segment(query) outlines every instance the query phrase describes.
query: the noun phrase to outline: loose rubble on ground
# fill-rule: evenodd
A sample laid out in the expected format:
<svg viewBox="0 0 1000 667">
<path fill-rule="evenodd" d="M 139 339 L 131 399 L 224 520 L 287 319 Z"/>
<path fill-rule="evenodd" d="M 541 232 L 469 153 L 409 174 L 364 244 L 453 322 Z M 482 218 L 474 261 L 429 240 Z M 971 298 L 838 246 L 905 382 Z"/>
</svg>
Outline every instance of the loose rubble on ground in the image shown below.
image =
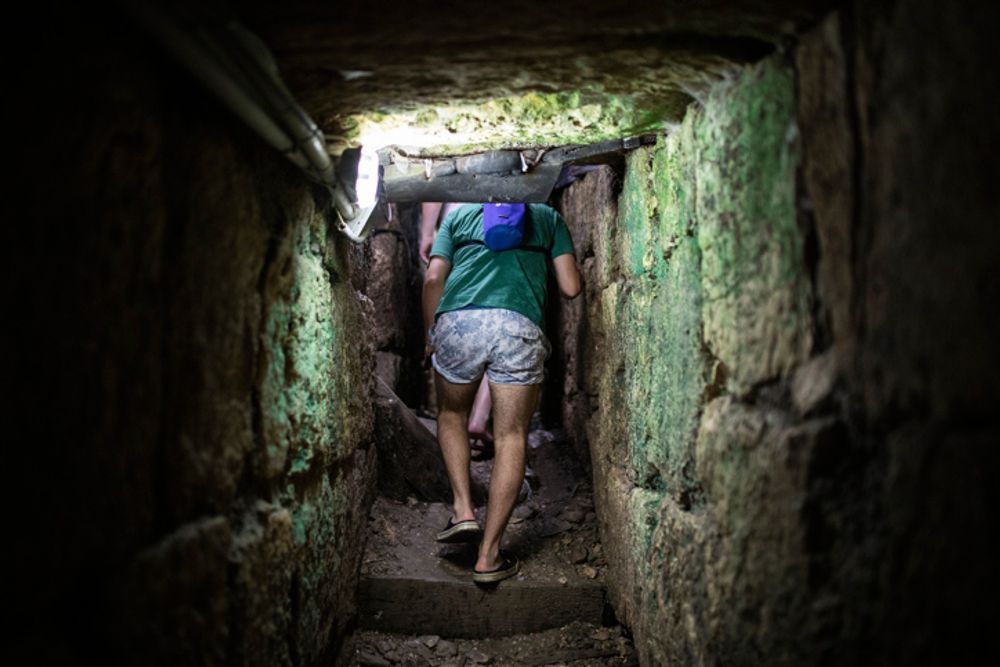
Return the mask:
<svg viewBox="0 0 1000 667">
<path fill-rule="evenodd" d="M 522 572 L 516 577 L 520 581 L 547 580 L 570 586 L 581 580 L 601 584 L 607 567 L 599 537 L 588 475 L 579 466 L 562 431 L 544 429 L 536 421 L 529 436 L 527 480 L 505 535 L 505 544 L 522 558 Z M 637 665 L 633 643 L 626 630 L 611 620 L 606 627 L 579 622 L 537 633 L 485 639 L 465 639 L 426 635 L 401 635 L 361 630 L 356 637 L 357 665 L 419 665 L 461 667 L 476 665 L 571 665 L 575 666 Z M 413 497 L 401 502 L 379 497 L 370 514 L 368 543 L 362 565 L 362 575 L 410 576 L 422 568 L 435 568 L 458 575 L 471 565 L 474 549 L 468 546 L 429 544 L 427 532 L 446 521 L 451 512 L 447 504 L 422 502 Z M 473 451 L 473 475 L 487 483 L 492 463 L 491 452 Z"/>
<path fill-rule="evenodd" d="M 391 665 L 442 667 L 473 667 L 477 665 L 488 665 L 499 667 L 562 665 L 577 667 L 631 666 L 638 664 L 632 641 L 620 626 L 604 627 L 578 622 L 563 627 L 537 633 L 500 638 L 480 639 L 445 639 L 436 635 L 410 636 L 373 632 L 359 633 L 356 650 L 357 664 L 363 667 L 387 667 Z"/>
</svg>

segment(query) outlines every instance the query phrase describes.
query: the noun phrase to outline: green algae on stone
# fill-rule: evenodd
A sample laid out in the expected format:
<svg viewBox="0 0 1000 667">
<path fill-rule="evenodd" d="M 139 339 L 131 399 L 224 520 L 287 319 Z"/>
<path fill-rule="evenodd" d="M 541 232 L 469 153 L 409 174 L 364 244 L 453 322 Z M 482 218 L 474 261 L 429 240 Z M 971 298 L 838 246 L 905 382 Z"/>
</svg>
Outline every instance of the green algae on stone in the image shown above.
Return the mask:
<svg viewBox="0 0 1000 667">
<path fill-rule="evenodd" d="M 701 338 L 701 293 L 700 250 L 691 231 L 694 225 L 694 150 L 684 142 L 692 137 L 690 130 L 659 141 L 655 148 L 634 152 L 630 157 L 619 210 L 623 240 L 620 247 L 632 278 L 626 315 L 618 325 L 624 328 L 623 345 L 627 405 L 634 406 L 627 413 L 627 437 L 632 478 L 649 489 L 674 495 L 688 494 L 691 483 L 685 476 L 691 457 L 691 440 L 696 430 L 705 377 Z"/>
<path fill-rule="evenodd" d="M 648 107 L 649 100 L 627 95 L 574 91 L 549 93 L 535 92 L 480 101 L 454 102 L 433 106 L 352 115 L 340 126 L 347 130 L 342 140 L 378 148 L 396 146 L 415 156 L 454 155 L 503 148 L 547 147 L 571 144 L 585 144 L 644 133 L 664 131 L 676 112 L 675 108 Z"/>
<path fill-rule="evenodd" d="M 308 502 L 301 502 L 295 509 L 292 515 L 293 536 L 295 543 L 299 546 L 305 545 L 316 514 L 316 509 L 314 505 Z"/>
<path fill-rule="evenodd" d="M 713 576 L 731 577 L 737 564 L 719 561 L 742 551 L 751 527 L 780 537 L 784 528 L 758 526 L 752 510 L 727 503 L 751 502 L 752 494 L 738 478 L 740 465 L 759 466 L 754 454 L 731 448 L 708 450 L 697 443 L 716 410 L 704 415 L 706 402 L 725 390 L 739 394 L 757 382 L 787 371 L 809 352 L 811 290 L 795 208 L 795 178 L 799 159 L 794 120 L 794 90 L 791 72 L 780 57 L 744 69 L 740 77 L 717 85 L 705 99 L 705 107 L 691 107 L 682 124 L 652 147 L 635 151 L 627 157 L 614 234 L 603 234 L 593 242 L 595 260 L 587 278 L 601 285 L 590 294 L 588 335 L 598 342 L 589 348 L 587 389 L 599 401 L 588 428 L 597 478 L 625 480 L 630 486 L 627 505 L 609 504 L 611 516 L 602 520 L 612 539 L 625 539 L 633 552 L 611 570 L 612 597 L 625 602 L 647 662 L 658 664 L 669 651 L 655 636 L 682 603 L 673 599 L 675 586 L 689 584 L 689 599 L 732 605 L 738 602 L 703 589 Z M 707 478 L 701 456 L 725 457 Z M 771 479 L 756 466 L 747 484 Z M 691 622 L 704 623 L 706 611 L 690 611 Z M 667 582 L 664 573 L 674 566 L 684 569 Z M 756 446 L 752 434 L 741 433 L 748 447 Z M 749 567 L 764 568 L 755 560 L 746 560 Z M 726 549 L 714 557 L 705 549 Z"/>
<path fill-rule="evenodd" d="M 660 285 L 650 314 L 655 326 L 653 333 L 656 365 L 649 380 L 655 403 L 660 408 L 647 414 L 646 419 L 662 446 L 653 458 L 666 478 L 669 492 L 676 498 L 689 492 L 692 485 L 685 472 L 691 459 L 691 443 L 696 431 L 706 379 L 702 337 L 701 251 L 693 231 L 696 224 L 695 209 L 694 156 L 687 143 L 693 134 L 686 129 L 658 145 L 653 162 L 654 187 L 660 203 L 658 211 L 659 245 L 657 249 L 657 277 Z M 684 127 L 690 129 L 692 122 L 689 118 Z"/>
<path fill-rule="evenodd" d="M 266 313 L 260 403 L 264 451 L 257 454 L 268 477 L 280 474 L 289 463 L 291 473 L 303 473 L 315 464 L 323 465 L 348 456 L 356 445 L 357 437 L 367 431 L 362 423 L 371 416 L 359 395 L 366 385 L 358 379 L 367 377 L 366 356 L 357 354 L 356 347 L 362 336 L 357 308 L 348 306 L 356 296 L 348 284 L 331 282 L 330 272 L 340 261 L 335 257 L 326 258 L 322 252 L 328 248 L 327 225 L 311 206 L 305 210 L 289 212 L 293 227 L 292 236 L 281 247 L 270 267 L 267 285 L 269 297 Z"/>
<path fill-rule="evenodd" d="M 322 219 L 306 209 L 293 218 L 293 235 L 272 263 L 273 299 L 267 312 L 264 341 L 264 374 L 260 392 L 262 425 L 266 449 L 265 468 L 271 476 L 283 471 L 287 457 L 291 455 L 295 472 L 303 471 L 316 454 L 329 451 L 331 444 L 330 421 L 327 416 L 332 399 L 332 382 L 337 370 L 336 359 L 330 353 L 335 347 L 329 280 L 321 259 L 312 252 L 312 227 L 322 226 Z"/>
<path fill-rule="evenodd" d="M 780 61 L 773 58 L 747 70 L 737 81 L 713 89 L 696 129 L 698 156 L 698 239 L 703 255 L 703 288 L 705 295 L 705 337 L 707 345 L 731 372 L 731 388 L 740 394 L 752 385 L 786 372 L 807 355 L 811 346 L 810 284 L 804 261 L 804 239 L 798 225 L 795 201 L 795 176 L 799 153 L 795 120 L 794 82 L 790 70 Z"/>
<path fill-rule="evenodd" d="M 652 184 L 652 163 L 653 147 L 644 147 L 631 152 L 626 159 L 626 170 L 622 194 L 619 205 L 620 251 L 623 260 L 621 267 L 624 273 L 630 277 L 641 276 L 653 268 L 657 226 L 650 223 L 655 220 L 657 205 L 656 197 Z"/>
</svg>

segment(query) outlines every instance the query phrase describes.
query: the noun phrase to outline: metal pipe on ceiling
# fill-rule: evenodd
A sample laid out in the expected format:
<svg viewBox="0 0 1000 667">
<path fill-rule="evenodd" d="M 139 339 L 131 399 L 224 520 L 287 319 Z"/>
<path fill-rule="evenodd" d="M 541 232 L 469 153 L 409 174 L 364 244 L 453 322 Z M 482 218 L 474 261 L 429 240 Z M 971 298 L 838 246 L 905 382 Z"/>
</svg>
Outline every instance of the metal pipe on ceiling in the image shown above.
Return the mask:
<svg viewBox="0 0 1000 667">
<path fill-rule="evenodd" d="M 219 23 L 182 26 L 172 15 L 152 2 L 141 0 L 117 0 L 125 11 L 157 39 L 161 45 L 227 107 L 267 143 L 279 151 L 314 180 L 328 188 L 340 222 L 339 230 L 357 243 L 367 237 L 371 211 L 359 208 L 337 176 L 335 166 L 327 151 L 322 131 L 295 100 L 282 81 L 272 55 L 260 40 L 234 20 Z"/>
</svg>

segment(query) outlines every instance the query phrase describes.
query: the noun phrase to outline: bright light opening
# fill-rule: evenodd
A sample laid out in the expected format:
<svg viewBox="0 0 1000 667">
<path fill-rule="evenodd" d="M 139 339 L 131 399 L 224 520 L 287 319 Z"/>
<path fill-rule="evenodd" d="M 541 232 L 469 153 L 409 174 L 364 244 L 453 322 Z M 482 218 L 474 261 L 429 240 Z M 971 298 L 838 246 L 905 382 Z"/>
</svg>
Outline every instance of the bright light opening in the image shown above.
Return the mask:
<svg viewBox="0 0 1000 667">
<path fill-rule="evenodd" d="M 366 146 L 362 148 L 359 161 L 356 185 L 356 192 L 359 206 L 363 209 L 373 206 L 376 202 L 378 186 L 379 164 L 378 157 L 374 150 Z"/>
</svg>

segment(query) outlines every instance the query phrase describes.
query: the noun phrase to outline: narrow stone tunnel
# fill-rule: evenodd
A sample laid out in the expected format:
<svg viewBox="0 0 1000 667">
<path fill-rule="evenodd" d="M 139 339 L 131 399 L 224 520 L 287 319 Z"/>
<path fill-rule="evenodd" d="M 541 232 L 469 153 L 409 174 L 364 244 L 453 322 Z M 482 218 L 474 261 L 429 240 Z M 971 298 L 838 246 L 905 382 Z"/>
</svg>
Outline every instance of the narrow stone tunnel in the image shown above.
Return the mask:
<svg viewBox="0 0 1000 667">
<path fill-rule="evenodd" d="M 518 663 L 472 651 L 401 664 L 764 664 L 970 664 L 989 656 L 996 584 L 997 377 L 992 344 L 998 339 L 995 196 L 1000 140 L 994 108 L 997 8 L 911 0 L 754 3 L 721 1 L 462 4 L 462 2 L 243 3 L 235 16 L 268 46 L 290 91 L 322 129 L 332 156 L 354 146 L 389 147 L 411 163 L 500 149 L 535 152 L 643 136 L 552 196 L 573 236 L 585 293 L 574 301 L 553 300 L 547 333 L 554 347 L 536 434 L 578 477 L 569 481 L 537 455 L 536 504 L 558 481 L 573 490 L 559 497 L 590 518 L 552 533 L 560 553 L 585 536 L 589 553 L 568 563 L 569 578 L 598 580 L 603 620 L 631 648 L 623 655 L 568 651 Z M 7 536 L 13 616 L 6 648 L 10 664 L 355 664 L 366 626 L 365 549 L 378 541 L 378 511 L 434 513 L 443 499 L 386 481 L 386 465 L 407 448 L 394 421 L 434 415 L 419 357 L 423 344 L 417 304 L 416 206 L 399 201 L 362 244 L 352 242 L 331 223 L 329 200 L 305 175 L 240 122 L 139 27 L 123 2 L 86 8 L 66 4 L 34 9 L 4 45 L 13 80 L 14 151 L 5 206 L 8 402 L 13 483 Z M 222 4 L 181 3 L 181 25 L 191 33 L 229 18 Z M 525 581 L 503 582 L 495 593 L 532 590 L 532 560 L 525 558 Z M 511 533 L 561 518 L 540 506 Z M 388 383 L 409 410 L 390 406 L 378 383 Z"/>
</svg>

